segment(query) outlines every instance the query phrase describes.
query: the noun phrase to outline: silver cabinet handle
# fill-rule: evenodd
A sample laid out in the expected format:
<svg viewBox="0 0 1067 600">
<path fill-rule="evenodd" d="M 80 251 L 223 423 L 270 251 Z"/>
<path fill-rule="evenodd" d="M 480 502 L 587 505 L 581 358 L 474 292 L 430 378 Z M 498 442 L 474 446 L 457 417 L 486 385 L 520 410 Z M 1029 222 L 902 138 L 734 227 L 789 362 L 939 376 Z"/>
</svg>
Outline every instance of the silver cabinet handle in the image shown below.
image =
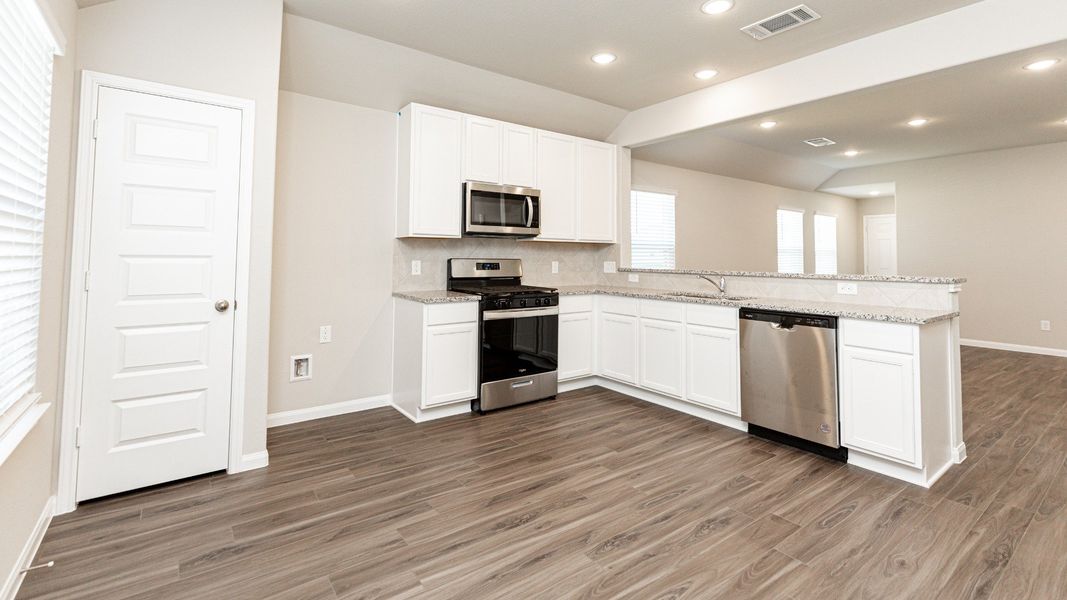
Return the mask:
<svg viewBox="0 0 1067 600">
<path fill-rule="evenodd" d="M 229 301 L 225 299 L 222 299 L 217 301 L 214 305 L 215 310 L 220 313 L 225 312 L 229 309 L 230 305 Z"/>
<path fill-rule="evenodd" d="M 530 386 L 534 383 L 532 379 L 524 381 L 512 383 L 511 386 L 514 389 Z"/>
</svg>

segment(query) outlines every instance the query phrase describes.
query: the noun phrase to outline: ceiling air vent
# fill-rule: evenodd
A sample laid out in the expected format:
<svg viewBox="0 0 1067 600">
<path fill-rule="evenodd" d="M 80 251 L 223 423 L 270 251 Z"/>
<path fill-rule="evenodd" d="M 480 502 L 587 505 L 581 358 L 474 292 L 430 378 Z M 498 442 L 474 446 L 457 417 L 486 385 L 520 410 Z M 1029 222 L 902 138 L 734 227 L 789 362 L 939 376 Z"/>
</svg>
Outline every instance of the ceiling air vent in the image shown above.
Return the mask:
<svg viewBox="0 0 1067 600">
<path fill-rule="evenodd" d="M 814 147 L 821 147 L 828 146 L 836 144 L 835 141 L 828 138 L 823 137 L 814 138 L 805 140 L 804 139 L 804 143 Z"/>
<path fill-rule="evenodd" d="M 757 40 L 761 40 L 819 19 L 820 15 L 804 4 L 798 6 L 740 29 Z"/>
</svg>

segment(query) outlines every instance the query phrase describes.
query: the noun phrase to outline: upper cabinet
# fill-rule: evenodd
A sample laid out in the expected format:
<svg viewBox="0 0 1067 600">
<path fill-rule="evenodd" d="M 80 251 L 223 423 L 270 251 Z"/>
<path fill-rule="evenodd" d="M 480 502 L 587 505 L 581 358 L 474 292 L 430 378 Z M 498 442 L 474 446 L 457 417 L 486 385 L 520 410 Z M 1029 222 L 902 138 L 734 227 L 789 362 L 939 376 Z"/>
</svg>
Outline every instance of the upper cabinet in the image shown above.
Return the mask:
<svg viewBox="0 0 1067 600">
<path fill-rule="evenodd" d="M 461 237 L 461 207 L 463 172 L 462 163 L 463 115 L 456 112 L 413 104 L 404 108 L 400 114 L 398 149 L 398 195 L 396 228 L 398 237 Z"/>
<path fill-rule="evenodd" d="M 613 145 L 418 104 L 410 104 L 401 110 L 398 151 L 397 237 L 461 237 L 463 182 L 467 180 L 541 189 L 541 234 L 537 240 L 610 243 L 616 241 L 617 151 Z"/>
</svg>

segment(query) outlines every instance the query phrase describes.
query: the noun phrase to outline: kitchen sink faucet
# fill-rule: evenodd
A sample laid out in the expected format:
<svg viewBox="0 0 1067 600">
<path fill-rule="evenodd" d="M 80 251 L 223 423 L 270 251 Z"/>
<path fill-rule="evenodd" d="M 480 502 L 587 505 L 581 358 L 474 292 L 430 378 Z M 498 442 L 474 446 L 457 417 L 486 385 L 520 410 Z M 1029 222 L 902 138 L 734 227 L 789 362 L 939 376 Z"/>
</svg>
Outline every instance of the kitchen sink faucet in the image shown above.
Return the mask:
<svg viewBox="0 0 1067 600">
<path fill-rule="evenodd" d="M 724 296 L 727 295 L 727 284 L 725 276 L 720 276 L 718 283 L 713 279 L 705 275 L 700 274 L 699 277 L 713 284 L 719 290 L 720 294 Z"/>
</svg>

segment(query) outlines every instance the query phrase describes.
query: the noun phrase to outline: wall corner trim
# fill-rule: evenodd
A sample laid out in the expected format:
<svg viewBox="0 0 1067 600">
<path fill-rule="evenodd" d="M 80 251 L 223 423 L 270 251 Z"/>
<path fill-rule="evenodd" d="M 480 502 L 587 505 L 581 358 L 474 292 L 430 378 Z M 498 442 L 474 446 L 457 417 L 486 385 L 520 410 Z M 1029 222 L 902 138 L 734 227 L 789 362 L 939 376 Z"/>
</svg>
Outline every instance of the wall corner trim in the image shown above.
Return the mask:
<svg viewBox="0 0 1067 600">
<path fill-rule="evenodd" d="M 268 467 L 269 462 L 269 457 L 267 449 L 257 452 L 242 454 L 239 466 L 237 470 L 232 469 L 227 472 L 231 474 Z"/>
<path fill-rule="evenodd" d="M 391 394 L 379 395 L 306 408 L 267 414 L 267 427 L 269 428 L 318 419 L 390 406 L 392 402 Z"/>
<path fill-rule="evenodd" d="M 0 590 L 0 600 L 14 600 L 24 578 L 23 569 L 29 567 L 39 548 L 55 511 L 55 496 L 50 496 L 46 502 L 30 536 L 26 541 L 12 570 L 6 577 L 3 586 Z"/>
</svg>

